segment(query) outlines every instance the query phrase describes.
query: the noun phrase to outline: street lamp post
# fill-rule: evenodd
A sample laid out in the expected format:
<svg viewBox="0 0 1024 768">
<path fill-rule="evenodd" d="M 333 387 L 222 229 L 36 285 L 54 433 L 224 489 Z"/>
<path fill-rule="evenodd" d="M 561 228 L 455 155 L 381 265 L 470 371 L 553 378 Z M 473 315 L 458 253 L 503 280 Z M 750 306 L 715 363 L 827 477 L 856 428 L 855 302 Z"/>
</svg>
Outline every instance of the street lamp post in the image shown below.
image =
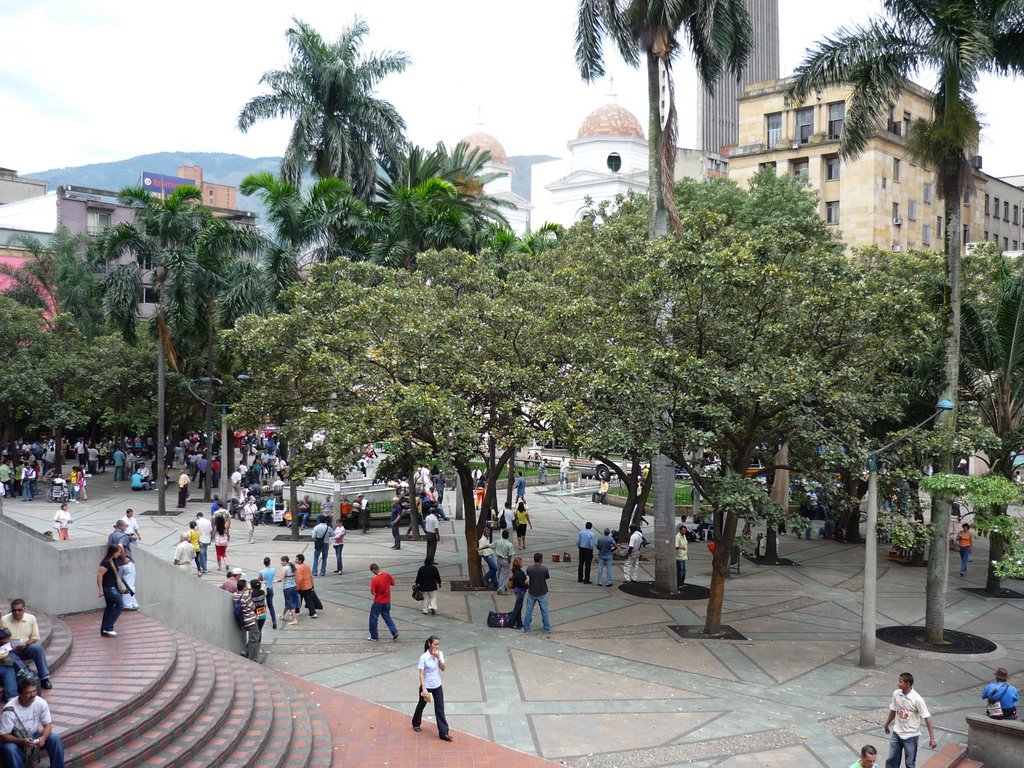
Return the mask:
<svg viewBox="0 0 1024 768">
<path fill-rule="evenodd" d="M 925 420 L 886 445 L 868 454 L 868 487 L 864 575 L 860 652 L 859 666 L 863 668 L 874 668 L 876 659 L 876 616 L 877 594 L 877 519 L 878 515 L 877 484 L 878 467 L 876 457 L 927 425 L 941 413 L 953 409 L 953 402 L 943 398 L 936 405 L 936 411 Z"/>
<path fill-rule="evenodd" d="M 194 398 L 205 405 L 220 408 L 221 412 L 221 450 L 222 454 L 219 493 L 222 503 L 227 503 L 230 480 L 228 469 L 227 452 L 234 450 L 233 442 L 229 443 L 228 424 L 228 403 L 215 403 L 207 400 L 198 395 L 192 388 L 192 383 L 207 385 L 219 386 L 223 384 L 220 379 L 203 376 L 187 382 L 187 388 Z M 207 468 L 206 486 L 210 486 L 212 471 L 213 458 L 212 449 Z M 251 380 L 251 376 L 244 374 L 237 374 L 235 378 L 242 383 L 247 383 Z"/>
</svg>

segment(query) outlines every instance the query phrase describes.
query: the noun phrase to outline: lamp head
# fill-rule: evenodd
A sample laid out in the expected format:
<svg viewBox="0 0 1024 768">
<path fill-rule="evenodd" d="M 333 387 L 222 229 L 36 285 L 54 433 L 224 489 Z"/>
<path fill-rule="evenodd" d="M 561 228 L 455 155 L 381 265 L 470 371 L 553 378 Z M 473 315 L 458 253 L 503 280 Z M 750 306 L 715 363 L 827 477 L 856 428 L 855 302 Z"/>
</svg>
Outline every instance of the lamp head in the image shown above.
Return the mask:
<svg viewBox="0 0 1024 768">
<path fill-rule="evenodd" d="M 946 411 L 953 410 L 954 406 L 953 402 L 948 399 L 940 399 L 936 404 L 936 409 L 940 411 Z"/>
</svg>

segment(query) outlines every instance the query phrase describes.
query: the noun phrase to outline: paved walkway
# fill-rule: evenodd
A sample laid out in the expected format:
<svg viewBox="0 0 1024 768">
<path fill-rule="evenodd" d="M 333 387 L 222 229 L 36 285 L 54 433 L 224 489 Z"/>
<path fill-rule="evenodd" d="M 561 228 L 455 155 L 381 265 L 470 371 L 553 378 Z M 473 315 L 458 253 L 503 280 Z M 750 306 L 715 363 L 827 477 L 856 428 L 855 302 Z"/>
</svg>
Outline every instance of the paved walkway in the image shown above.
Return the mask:
<svg viewBox="0 0 1024 768">
<path fill-rule="evenodd" d="M 424 616 L 409 594 L 426 543 L 406 542 L 400 552 L 392 551 L 390 534 L 382 529 L 347 536 L 344 574 L 317 578 L 317 590 L 327 607 L 319 619 L 266 632 L 267 666 L 410 714 L 416 695 L 415 664 L 428 634 L 440 634 L 449 665 L 444 680 L 448 717 L 454 729 L 571 766 L 823 766 L 849 766 L 862 744 L 886 745 L 881 727 L 898 672 L 912 672 L 935 717 L 940 744 L 966 741 L 964 714 L 980 711 L 979 689 L 996 666 L 1006 666 L 1017 679 L 1024 671 L 1024 601 L 984 599 L 959 588 L 983 585 L 987 540 L 979 540 L 967 580 L 961 580 L 951 558 L 946 628 L 982 634 L 1000 645 L 987 657 L 960 657 L 910 652 L 879 642 L 877 670 L 857 668 L 863 547 L 783 537 L 779 553 L 802 564 L 796 568 L 762 568 L 743 560 L 742 574 L 729 579 L 724 620 L 747 637 L 747 641 L 684 641 L 667 628 L 672 624 L 701 624 L 706 603 L 636 599 L 618 590 L 576 583 L 576 564 L 553 564 L 551 554 L 575 551 L 575 532 L 589 519 L 598 529 L 617 524 L 618 510 L 588 503 L 589 496 L 540 495 L 530 490 L 532 529 L 527 552 L 544 551 L 551 573 L 552 636 L 486 628 L 488 610 L 510 610 L 514 598 L 485 593 L 450 593 L 447 581 L 466 577 L 462 521 L 443 523 L 438 557 L 444 581 L 438 616 Z M 896 565 L 879 562 L 878 625 L 923 623 L 925 570 Z M 89 501 L 76 507 L 73 536 L 105 535 L 125 507 L 155 508 L 155 496 L 114 489 L 108 475 L 93 479 Z M 398 579 L 393 610 L 401 635 L 399 642 L 367 643 L 369 563 L 375 561 Z M 274 541 L 284 528 L 258 527 L 254 546 L 237 535 L 228 550 L 230 563 L 250 571 L 262 566 L 262 558 L 310 551 L 310 544 Z M 140 517 L 144 547 L 169 559 L 179 531 L 201 506 L 197 501 L 182 517 Z M 46 529 L 56 506 L 10 501 L 7 513 Z M 708 585 L 711 558 L 703 546 L 691 546 L 690 582 Z M 932 754 L 923 748 L 920 764 Z"/>
</svg>

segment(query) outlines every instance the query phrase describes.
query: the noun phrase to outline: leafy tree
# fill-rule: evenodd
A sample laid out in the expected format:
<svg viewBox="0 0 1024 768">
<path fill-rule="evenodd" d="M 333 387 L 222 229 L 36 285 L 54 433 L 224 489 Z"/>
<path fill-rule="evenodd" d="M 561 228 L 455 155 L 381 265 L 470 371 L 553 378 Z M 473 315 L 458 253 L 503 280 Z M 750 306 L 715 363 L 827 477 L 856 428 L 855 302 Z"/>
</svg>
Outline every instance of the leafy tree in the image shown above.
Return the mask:
<svg viewBox="0 0 1024 768">
<path fill-rule="evenodd" d="M 677 132 L 677 120 L 671 76 L 672 59 L 679 54 L 681 35 L 688 42 L 700 79 L 709 90 L 726 70 L 739 76 L 752 47 L 749 15 L 745 0 L 579 0 L 575 46 L 577 63 L 584 81 L 590 82 L 604 75 L 604 41 L 607 37 L 617 48 L 625 61 L 632 66 L 646 65 L 648 83 L 649 123 L 648 129 L 650 197 L 649 230 L 652 235 L 666 231 L 668 221 L 676 233 L 681 232 L 673 195 Z M 668 116 L 663 130 L 659 107 L 662 94 L 660 70 L 668 77 Z"/>
<path fill-rule="evenodd" d="M 291 59 L 286 69 L 265 72 L 260 82 L 272 92 L 251 99 L 241 110 L 236 124 L 243 133 L 258 121 L 286 117 L 295 121 L 282 162 L 281 177 L 298 187 L 303 173 L 309 168 L 320 179 L 335 177 L 346 181 L 362 200 L 369 202 L 374 194 L 378 165 L 393 161 L 404 146 L 405 123 L 393 105 L 375 94 L 376 86 L 389 75 L 403 72 L 410 61 L 406 53 L 365 54 L 361 47 L 370 27 L 359 18 L 333 42 L 328 42 L 308 24 L 293 18 L 294 26 L 286 32 Z"/>
<path fill-rule="evenodd" d="M 944 200 L 946 271 L 946 320 L 942 396 L 956 404 L 960 360 L 961 286 L 961 197 L 974 185 L 968 157 L 978 142 L 979 120 L 971 99 L 982 73 L 1021 74 L 1024 70 L 1024 28 L 1018 0 L 883 0 L 884 15 L 852 30 L 842 29 L 813 49 L 797 69 L 790 95 L 800 102 L 816 88 L 850 84 L 854 85 L 840 142 L 840 155 L 848 158 L 858 155 L 881 125 L 890 105 L 894 103 L 908 78 L 922 71 L 937 71 L 933 118 L 913 121 L 907 148 L 914 157 L 936 170 L 937 190 Z M 927 584 L 926 641 L 942 643 L 948 558 L 945 533 L 949 525 L 950 500 L 940 494 L 934 508 L 935 533 L 931 545 Z M 950 436 L 955 432 L 957 413 L 954 409 L 940 416 L 938 426 Z M 946 453 L 941 464 L 946 471 L 952 470 L 953 455 Z"/>
<path fill-rule="evenodd" d="M 409 445 L 408 453 L 427 453 L 439 461 L 450 462 L 460 478 L 465 509 L 473 509 L 472 462 L 490 452 L 480 447 L 494 445 L 498 456 L 488 469 L 493 480 L 506 460 L 532 434 L 545 434 L 536 414 L 540 393 L 556 376 L 534 317 L 546 307 L 559 305 L 546 286 L 524 271 L 521 280 L 499 281 L 470 254 L 451 250 L 418 254 L 416 273 L 345 261 L 314 269 L 312 281 L 297 286 L 286 294 L 288 311 L 265 318 L 246 318 L 228 338 L 242 365 L 254 362 L 254 383 L 237 410 L 243 420 L 267 412 L 288 414 L 282 428 L 295 441 L 318 435 L 317 448 L 292 465 L 303 474 L 325 467 L 337 474 L 350 465 L 357 446 L 371 439 Z M 465 533 L 469 579 L 482 584 L 476 545 L 482 520 L 468 513 Z"/>
</svg>

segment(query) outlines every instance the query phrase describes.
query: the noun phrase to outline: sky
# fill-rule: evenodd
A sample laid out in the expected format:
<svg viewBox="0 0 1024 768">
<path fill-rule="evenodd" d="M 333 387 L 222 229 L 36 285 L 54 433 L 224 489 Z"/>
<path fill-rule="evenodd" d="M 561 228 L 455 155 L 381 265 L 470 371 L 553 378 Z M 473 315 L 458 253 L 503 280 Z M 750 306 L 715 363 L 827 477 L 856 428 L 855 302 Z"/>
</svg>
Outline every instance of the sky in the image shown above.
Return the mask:
<svg viewBox="0 0 1024 768">
<path fill-rule="evenodd" d="M 258 82 L 265 71 L 285 67 L 288 57 L 285 32 L 296 16 L 332 40 L 359 15 L 369 23 L 368 51 L 406 51 L 411 66 L 380 84 L 379 95 L 392 101 L 407 122 L 409 139 L 420 145 L 451 144 L 477 129 L 495 135 L 510 155 L 547 154 L 562 158 L 586 115 L 609 99 L 610 92 L 646 126 L 646 74 L 626 66 L 612 48 L 607 50 L 608 78 L 589 85 L 582 82 L 573 58 L 576 0 L 521 0 L 507 5 L 480 0 L 442 0 L 432 3 L 391 0 L 217 0 L 144 3 L 115 0 L 0 0 L 0 165 L 23 173 L 116 160 L 157 151 L 228 152 L 255 157 L 281 155 L 291 126 L 284 120 L 258 124 L 242 135 L 234 125 L 246 100 L 264 91 Z M 880 8 L 880 1 L 779 0 L 782 75 L 789 74 L 814 42 L 843 25 L 862 23 Z M 986 122 L 981 149 L 986 172 L 998 176 L 1024 174 L 1024 162 L 1015 148 L 1024 110 L 1019 80 L 984 80 L 976 97 Z M 691 104 L 696 82 L 686 55 L 676 61 L 681 146 L 691 146 L 695 132 Z M 929 88 L 935 84 L 924 75 L 917 80 Z"/>
</svg>

